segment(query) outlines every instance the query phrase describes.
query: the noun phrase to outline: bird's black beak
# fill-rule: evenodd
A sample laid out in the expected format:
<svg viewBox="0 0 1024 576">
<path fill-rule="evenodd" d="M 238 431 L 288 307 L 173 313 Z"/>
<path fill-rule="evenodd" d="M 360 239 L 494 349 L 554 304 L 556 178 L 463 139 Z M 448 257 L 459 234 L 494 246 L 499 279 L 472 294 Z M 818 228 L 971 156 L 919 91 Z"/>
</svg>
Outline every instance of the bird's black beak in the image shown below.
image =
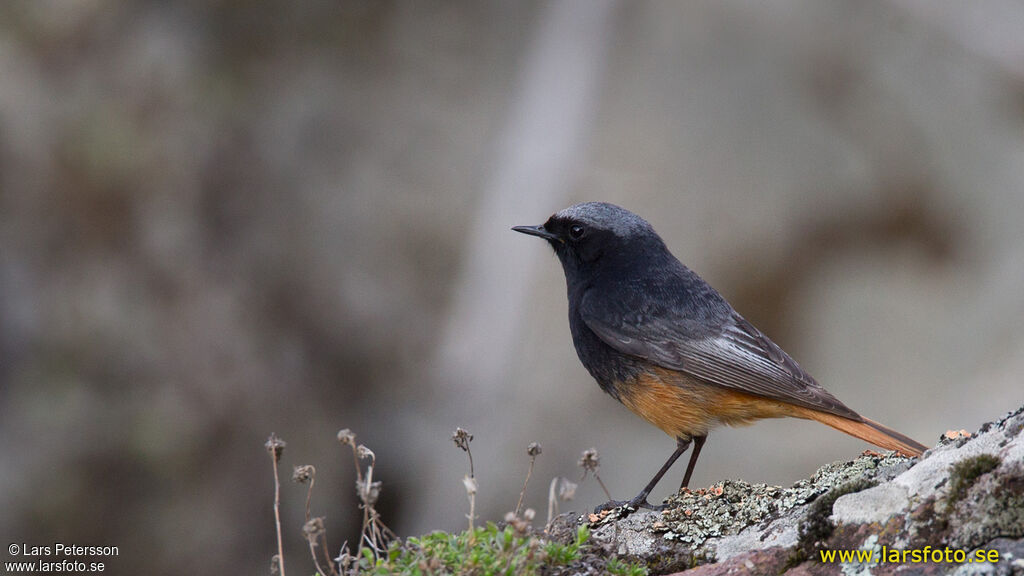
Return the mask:
<svg viewBox="0 0 1024 576">
<path fill-rule="evenodd" d="M 552 241 L 557 241 L 561 242 L 561 238 L 545 229 L 543 225 L 539 225 L 535 226 L 516 226 L 512 227 L 512 230 L 529 235 L 540 237 Z"/>
</svg>

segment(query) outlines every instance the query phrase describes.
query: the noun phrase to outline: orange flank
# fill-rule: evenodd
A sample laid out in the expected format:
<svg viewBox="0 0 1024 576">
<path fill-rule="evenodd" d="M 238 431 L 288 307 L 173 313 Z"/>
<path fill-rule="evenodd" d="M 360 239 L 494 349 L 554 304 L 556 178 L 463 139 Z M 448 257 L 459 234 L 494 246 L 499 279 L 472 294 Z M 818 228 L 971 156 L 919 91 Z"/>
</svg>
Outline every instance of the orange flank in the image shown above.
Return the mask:
<svg viewBox="0 0 1024 576">
<path fill-rule="evenodd" d="M 718 424 L 734 426 L 747 425 L 764 418 L 794 417 L 816 421 L 885 449 L 897 451 L 906 456 L 920 456 L 925 447 L 907 437 L 866 418 L 860 422 L 833 414 L 702 383 L 679 372 L 657 368 L 630 381 L 618 383 L 615 388 L 621 402 L 633 412 L 674 438 L 688 438 L 707 435 L 708 431 Z"/>
</svg>

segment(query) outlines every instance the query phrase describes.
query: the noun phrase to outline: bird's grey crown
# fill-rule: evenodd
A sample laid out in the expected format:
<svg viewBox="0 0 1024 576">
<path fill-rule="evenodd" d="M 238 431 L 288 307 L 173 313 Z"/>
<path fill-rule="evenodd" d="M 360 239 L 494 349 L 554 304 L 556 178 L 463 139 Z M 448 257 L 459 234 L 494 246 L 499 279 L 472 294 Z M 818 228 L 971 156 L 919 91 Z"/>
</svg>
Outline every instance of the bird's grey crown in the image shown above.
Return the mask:
<svg viewBox="0 0 1024 576">
<path fill-rule="evenodd" d="M 593 225 L 599 228 L 611 231 L 617 236 L 624 237 L 644 233 L 654 233 L 653 229 L 649 223 L 639 216 L 625 209 L 613 204 L 602 202 L 586 202 L 571 206 L 560 211 L 553 216 L 557 219 L 570 220 Z"/>
</svg>

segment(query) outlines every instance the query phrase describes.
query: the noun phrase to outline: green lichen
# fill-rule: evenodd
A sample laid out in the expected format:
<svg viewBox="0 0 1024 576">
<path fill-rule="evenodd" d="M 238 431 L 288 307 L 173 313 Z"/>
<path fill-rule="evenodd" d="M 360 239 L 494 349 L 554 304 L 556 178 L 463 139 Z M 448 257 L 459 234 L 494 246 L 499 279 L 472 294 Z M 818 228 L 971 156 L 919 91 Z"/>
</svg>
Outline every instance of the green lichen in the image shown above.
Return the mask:
<svg viewBox="0 0 1024 576">
<path fill-rule="evenodd" d="M 708 539 L 737 533 L 745 527 L 758 523 L 777 513 L 794 505 L 796 497 L 781 487 L 727 480 L 702 490 L 681 492 L 669 498 L 668 507 L 659 528 L 665 531 L 665 539 L 676 540 L 698 546 Z"/>
<path fill-rule="evenodd" d="M 666 539 L 684 542 L 698 548 L 708 539 L 737 534 L 743 529 L 780 515 L 798 506 L 808 503 L 837 488 L 863 479 L 894 476 L 908 460 L 895 454 L 883 455 L 871 453 L 847 462 L 836 462 L 823 466 L 809 479 L 800 480 L 789 488 L 729 480 L 718 483 L 708 488 L 695 491 L 683 491 L 670 497 L 662 519 L 655 527 L 655 531 L 663 532 Z"/>
</svg>

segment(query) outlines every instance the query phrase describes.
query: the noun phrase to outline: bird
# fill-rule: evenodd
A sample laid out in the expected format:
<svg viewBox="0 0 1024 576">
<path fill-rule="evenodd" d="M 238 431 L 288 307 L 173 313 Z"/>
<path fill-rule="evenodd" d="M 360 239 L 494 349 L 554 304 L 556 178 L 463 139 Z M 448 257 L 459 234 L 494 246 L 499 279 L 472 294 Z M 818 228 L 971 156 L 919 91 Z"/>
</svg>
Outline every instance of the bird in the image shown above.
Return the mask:
<svg viewBox="0 0 1024 576">
<path fill-rule="evenodd" d="M 578 358 L 603 391 L 676 440 L 675 450 L 647 485 L 631 501 L 610 501 L 595 511 L 618 507 L 664 509 L 647 502 L 648 495 L 680 456 L 693 445 L 680 490 L 688 487 L 696 462 L 710 430 L 721 425 L 738 426 L 769 418 L 791 417 L 813 420 L 880 447 L 910 457 L 920 456 L 927 447 L 906 436 L 858 414 L 827 391 L 790 356 L 741 315 L 712 286 L 678 260 L 647 221 L 622 207 L 604 202 L 585 202 L 560 210 L 539 226 L 514 226 L 511 230 L 547 240 L 561 263 L 566 281 L 570 332 Z"/>
</svg>

